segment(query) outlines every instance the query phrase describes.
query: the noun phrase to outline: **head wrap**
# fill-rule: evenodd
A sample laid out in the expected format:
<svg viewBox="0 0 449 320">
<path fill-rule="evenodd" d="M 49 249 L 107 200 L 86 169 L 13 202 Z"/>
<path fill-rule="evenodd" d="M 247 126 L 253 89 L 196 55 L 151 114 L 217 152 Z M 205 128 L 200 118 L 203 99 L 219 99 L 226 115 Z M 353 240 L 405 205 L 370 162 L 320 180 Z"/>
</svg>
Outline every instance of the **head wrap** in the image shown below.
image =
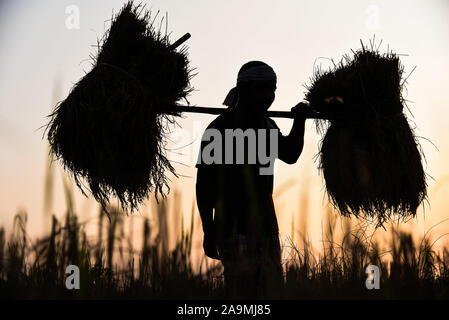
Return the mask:
<svg viewBox="0 0 449 320">
<path fill-rule="evenodd" d="M 237 87 L 240 83 L 255 81 L 277 81 L 277 78 L 273 68 L 267 65 L 259 65 L 257 66 L 251 67 L 244 71 L 238 74 L 237 82 L 237 86 L 231 89 L 224 100 L 223 104 L 233 109 L 238 103 L 239 99 Z"/>
</svg>

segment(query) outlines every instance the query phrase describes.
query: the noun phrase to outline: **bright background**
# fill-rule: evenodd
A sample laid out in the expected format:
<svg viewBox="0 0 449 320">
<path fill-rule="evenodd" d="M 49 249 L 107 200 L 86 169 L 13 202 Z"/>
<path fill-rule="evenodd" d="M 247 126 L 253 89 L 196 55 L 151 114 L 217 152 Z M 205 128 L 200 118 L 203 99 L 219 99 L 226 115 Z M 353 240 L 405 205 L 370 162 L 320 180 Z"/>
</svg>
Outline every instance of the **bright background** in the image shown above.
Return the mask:
<svg viewBox="0 0 449 320">
<path fill-rule="evenodd" d="M 314 65 L 330 66 L 329 58 L 339 61 L 342 55 L 360 47 L 360 38 L 365 44 L 375 36 L 377 45 L 382 39 L 381 50 L 391 49 L 404 55 L 401 59 L 407 75 L 416 67 L 409 79 L 406 94 L 418 135 L 426 156 L 425 168 L 429 176 L 429 201 L 410 225 L 421 233 L 449 216 L 449 169 L 448 120 L 449 89 L 449 0 L 351 1 L 209 1 L 165 1 L 152 1 L 146 5 L 154 11 L 169 12 L 169 27 L 173 41 L 188 31 L 193 35 L 188 42 L 191 65 L 198 73 L 191 82 L 196 89 L 190 97 L 190 103 L 202 106 L 220 106 L 229 89 L 234 86 L 237 73 L 241 65 L 250 60 L 262 60 L 271 65 L 278 74 L 278 92 L 271 110 L 288 110 L 302 99 Z M 90 69 L 89 54 L 95 52 L 94 45 L 108 27 L 113 12 L 117 13 L 125 1 L 52 1 L 48 0 L 30 1 L 17 0 L 0 2 L 0 224 L 10 229 L 14 214 L 21 210 L 28 212 L 28 230 L 31 235 L 41 235 L 48 227 L 48 214 L 63 215 L 66 207 L 62 185 L 65 174 L 57 162 L 50 169 L 54 171 L 53 201 L 44 208 L 44 182 L 48 168 L 47 157 L 48 151 L 43 128 L 55 104 L 67 96 L 71 87 Z M 320 138 L 315 132 L 313 124 L 310 120 L 306 128 L 305 149 L 299 161 L 293 165 L 278 163 L 275 179 L 275 200 L 282 236 L 306 230 L 315 246 L 319 246 L 322 238 L 323 217 L 327 207 L 322 178 L 317 169 L 316 155 Z M 181 147 L 182 156 L 170 153 L 170 158 L 185 164 L 177 167 L 182 177 L 173 180 L 172 186 L 182 198 L 181 212 L 189 217 L 194 199 L 195 170 L 194 165 L 202 131 L 214 116 L 187 115 L 173 133 L 171 147 Z M 86 199 L 75 188 L 76 210 L 85 220 L 97 214 L 98 208 L 94 200 Z M 275 120 L 286 135 L 291 127 L 291 120 Z M 449 229 L 449 222 L 444 222 L 435 233 L 437 237 Z M 152 215 L 150 207 L 144 207 L 138 215 Z"/>
</svg>

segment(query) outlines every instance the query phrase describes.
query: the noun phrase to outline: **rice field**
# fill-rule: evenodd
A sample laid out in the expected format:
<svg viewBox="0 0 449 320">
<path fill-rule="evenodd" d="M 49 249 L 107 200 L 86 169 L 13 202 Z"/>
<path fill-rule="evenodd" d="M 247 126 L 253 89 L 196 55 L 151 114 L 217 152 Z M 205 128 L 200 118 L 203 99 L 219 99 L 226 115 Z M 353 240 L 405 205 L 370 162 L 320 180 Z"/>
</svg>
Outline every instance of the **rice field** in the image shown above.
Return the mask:
<svg viewBox="0 0 449 320">
<path fill-rule="evenodd" d="M 232 297 L 226 296 L 223 283 L 221 263 L 209 264 L 203 256 L 199 270 L 195 269 L 192 253 L 192 238 L 194 224 L 185 227 L 183 221 L 173 249 L 169 249 L 167 233 L 170 225 L 166 219 L 166 203 L 160 203 L 158 212 L 158 227 L 155 232 L 150 219 L 143 217 L 140 231 L 124 229 L 127 217 L 119 209 L 111 208 L 110 218 L 99 209 L 95 235 L 87 235 L 87 222 L 80 222 L 72 207 L 68 205 L 64 220 L 52 216 L 51 231 L 47 237 L 39 239 L 29 239 L 26 230 L 27 215 L 23 212 L 16 215 L 12 232 L 7 236 L 4 228 L 0 228 L 0 299 L 223 299 Z M 334 240 L 335 221 L 327 221 L 326 240 L 321 251 L 316 251 L 304 237 L 300 248 L 292 241 L 283 244 L 284 280 L 281 291 L 274 296 L 267 295 L 262 298 L 290 299 L 449 299 L 449 248 L 444 247 L 436 251 L 430 238 L 414 239 L 412 234 L 396 229 L 392 231 L 387 251 L 380 249 L 380 244 L 368 238 L 362 230 L 348 229 L 340 241 Z M 365 270 L 368 265 L 378 265 L 380 273 L 380 289 L 368 290 L 365 285 L 367 277 Z M 77 265 L 80 271 L 80 290 L 68 290 L 65 285 L 67 277 L 66 267 L 70 265 Z M 141 237 L 140 246 L 136 247 L 134 238 Z"/>
<path fill-rule="evenodd" d="M 44 183 L 44 205 L 45 219 L 49 221 L 50 229 L 46 237 L 32 238 L 27 234 L 27 213 L 23 211 L 16 213 L 12 227 L 0 226 L 0 299 L 174 299 L 178 300 L 229 299 L 236 298 L 225 294 L 221 263 L 205 257 L 198 238 L 202 235 L 193 198 L 191 210 L 184 216 L 179 194 L 175 189 L 173 194 L 165 200 L 153 204 L 149 214 L 127 216 L 120 208 L 112 206 L 108 208 L 109 216 L 99 206 L 96 217 L 82 221 L 83 214 L 75 209 L 75 196 L 68 180 L 63 178 L 63 188 L 66 206 L 65 212 L 58 217 L 49 214 L 55 186 L 54 170 L 47 166 Z M 283 255 L 284 282 L 280 290 L 257 298 L 271 299 L 449 299 L 449 247 L 435 245 L 442 236 L 434 237 L 430 232 L 420 237 L 401 229 L 397 223 L 388 226 L 388 239 L 383 241 L 369 233 L 366 224 L 352 224 L 347 220 L 339 220 L 338 214 L 330 210 L 324 222 L 321 248 L 315 248 L 307 236 L 307 220 L 313 215 L 308 204 L 309 193 L 304 191 L 299 200 L 299 212 L 303 212 L 298 233 L 294 228 L 295 222 L 291 220 L 291 234 L 287 240 L 281 238 Z M 66 286 L 66 268 L 71 265 L 78 265 L 80 273 L 79 290 L 68 290 Z M 365 283 L 367 278 L 366 269 L 370 264 L 379 267 L 380 289 L 367 290 Z M 286 192 L 291 184 L 289 180 L 275 190 L 274 197 L 279 198 Z M 286 210 L 280 205 L 281 212 Z M 51 163 L 49 156 L 47 165 Z"/>
</svg>

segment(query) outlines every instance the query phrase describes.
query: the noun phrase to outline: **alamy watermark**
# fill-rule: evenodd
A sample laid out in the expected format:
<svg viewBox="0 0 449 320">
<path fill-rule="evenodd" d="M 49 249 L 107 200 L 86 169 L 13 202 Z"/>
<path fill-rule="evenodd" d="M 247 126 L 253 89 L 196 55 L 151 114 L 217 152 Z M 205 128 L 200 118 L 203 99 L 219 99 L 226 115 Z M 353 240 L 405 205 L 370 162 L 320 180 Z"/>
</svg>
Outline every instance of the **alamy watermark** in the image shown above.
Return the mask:
<svg viewBox="0 0 449 320">
<path fill-rule="evenodd" d="M 66 288 L 69 290 L 78 289 L 76 290 L 80 289 L 80 271 L 78 266 L 74 265 L 69 265 L 66 269 L 64 273 L 69 274 L 66 279 L 65 284 Z"/>
<path fill-rule="evenodd" d="M 368 275 L 366 281 L 365 280 L 365 285 L 368 290 L 376 289 L 380 289 L 380 274 L 379 267 L 375 265 L 368 265 L 365 271 L 366 274 Z"/>
<path fill-rule="evenodd" d="M 381 11 L 379 7 L 375 4 L 370 4 L 370 5 L 366 7 L 365 12 L 366 16 L 365 17 L 365 26 L 367 29 L 376 30 L 381 29 Z"/>
<path fill-rule="evenodd" d="M 241 129 L 224 129 L 224 138 L 221 130 L 210 128 L 205 131 L 202 140 L 204 142 L 209 142 L 200 152 L 198 159 L 197 164 L 258 164 L 263 166 L 268 165 L 267 167 L 262 167 L 258 170 L 260 175 L 273 175 L 275 159 L 278 157 L 278 143 L 279 129 L 253 129 L 249 128 L 244 131 Z M 267 133 L 269 131 L 269 143 L 267 146 Z M 247 148 L 245 148 L 245 139 L 247 142 Z"/>
<path fill-rule="evenodd" d="M 76 5 L 70 5 L 65 8 L 65 12 L 67 16 L 65 21 L 65 25 L 68 30 L 79 30 L 80 28 L 80 10 L 78 6 Z"/>
</svg>

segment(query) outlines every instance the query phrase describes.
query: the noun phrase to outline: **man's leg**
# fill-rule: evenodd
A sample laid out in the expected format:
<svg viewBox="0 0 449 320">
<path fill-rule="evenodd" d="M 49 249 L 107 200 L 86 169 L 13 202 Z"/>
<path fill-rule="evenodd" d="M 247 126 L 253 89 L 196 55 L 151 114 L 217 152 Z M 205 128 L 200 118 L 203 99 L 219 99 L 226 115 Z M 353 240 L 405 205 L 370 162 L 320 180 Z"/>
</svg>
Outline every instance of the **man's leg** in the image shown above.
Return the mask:
<svg viewBox="0 0 449 320">
<path fill-rule="evenodd" d="M 253 255 L 248 250 L 247 238 L 244 236 L 237 236 L 221 244 L 221 250 L 222 262 L 224 269 L 224 277 L 226 292 L 228 298 L 255 298 L 257 288 L 256 267 L 257 265 Z"/>
<path fill-rule="evenodd" d="M 262 297 L 280 298 L 284 281 L 282 264 L 281 261 L 281 251 L 279 237 L 278 235 L 274 235 L 267 239 L 266 243 L 263 247 L 263 251 L 260 258 L 259 263 L 261 290 L 260 289 Z"/>
</svg>

